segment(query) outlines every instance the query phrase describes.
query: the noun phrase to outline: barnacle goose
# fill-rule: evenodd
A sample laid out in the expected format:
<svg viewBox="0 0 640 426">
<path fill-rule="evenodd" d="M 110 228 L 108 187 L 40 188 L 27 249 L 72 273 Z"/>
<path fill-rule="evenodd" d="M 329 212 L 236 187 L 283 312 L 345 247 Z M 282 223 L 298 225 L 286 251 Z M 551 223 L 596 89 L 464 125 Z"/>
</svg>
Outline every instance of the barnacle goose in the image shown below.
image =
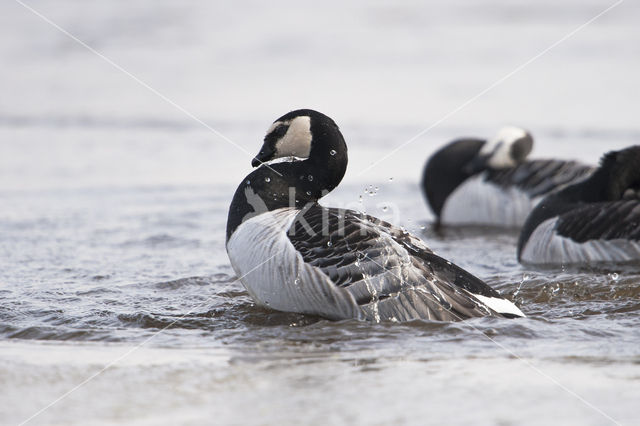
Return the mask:
<svg viewBox="0 0 640 426">
<path fill-rule="evenodd" d="M 457 139 L 442 148 L 432 155 L 425 165 L 421 186 L 426 199 L 436 218 L 436 225 L 488 225 L 514 228 L 522 225 L 531 210 L 544 196 L 566 185 L 586 177 L 594 168 L 575 162 L 549 159 L 525 160 L 533 147 L 533 139 L 530 133 L 522 129 L 510 126 L 502 128 L 492 140 L 469 138 Z"/>
<path fill-rule="evenodd" d="M 539 264 L 582 264 L 590 262 L 627 262 L 640 260 L 640 146 L 632 146 L 622 150 L 609 152 L 602 157 L 600 165 L 590 177 L 548 196 L 540 202 L 528 217 L 521 231 L 518 246 L 518 258 L 522 263 Z"/>
<path fill-rule="evenodd" d="M 344 176 L 347 165 L 347 148 L 341 132 L 332 119 L 316 111 L 304 109 L 291 112 L 277 119 L 268 130 L 262 148 L 251 164 L 259 167 L 245 178 L 236 191 L 229 210 L 226 247 L 233 269 L 253 299 L 260 305 L 281 311 L 313 314 L 330 319 L 356 319 L 374 321 L 406 321 L 419 319 L 449 321 L 484 316 L 519 317 L 524 315 L 516 306 L 478 278 L 435 254 L 419 239 L 397 227 L 373 217 L 349 210 L 325 207 L 317 203 L 319 199 L 338 185 Z"/>
</svg>

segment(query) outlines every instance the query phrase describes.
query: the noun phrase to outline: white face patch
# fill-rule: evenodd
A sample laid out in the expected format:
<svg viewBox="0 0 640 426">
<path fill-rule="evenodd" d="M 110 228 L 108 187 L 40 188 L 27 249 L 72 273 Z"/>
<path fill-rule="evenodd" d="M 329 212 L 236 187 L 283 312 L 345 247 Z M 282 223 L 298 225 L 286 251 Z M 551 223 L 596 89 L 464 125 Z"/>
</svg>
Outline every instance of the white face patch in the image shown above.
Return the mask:
<svg viewBox="0 0 640 426">
<path fill-rule="evenodd" d="M 281 122 L 276 122 L 272 125 L 267 133 L 268 134 L 280 125 L 290 125 L 284 136 L 279 139 L 275 144 L 275 154 L 274 158 L 291 157 L 295 157 L 305 159 L 310 156 L 312 136 L 310 129 L 310 117 L 306 116 L 300 116 L 289 121 Z"/>
<path fill-rule="evenodd" d="M 495 137 L 487 142 L 481 149 L 480 154 L 489 155 L 488 165 L 494 168 L 503 168 L 517 166 L 517 161 L 511 156 L 513 143 L 527 136 L 527 132 L 523 129 L 512 126 L 506 126 L 501 129 Z"/>
</svg>

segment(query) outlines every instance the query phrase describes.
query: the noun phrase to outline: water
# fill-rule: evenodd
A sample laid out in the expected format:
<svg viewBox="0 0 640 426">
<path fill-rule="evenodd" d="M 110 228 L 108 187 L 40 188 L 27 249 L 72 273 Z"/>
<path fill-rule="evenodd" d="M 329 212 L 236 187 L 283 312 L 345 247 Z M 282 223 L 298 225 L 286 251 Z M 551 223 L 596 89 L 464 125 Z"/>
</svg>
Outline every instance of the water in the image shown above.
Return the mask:
<svg viewBox="0 0 640 426">
<path fill-rule="evenodd" d="M 640 270 L 634 265 L 552 270 L 523 268 L 515 260 L 516 233 L 472 228 L 435 232 L 417 184 L 426 157 L 442 143 L 460 134 L 489 136 L 507 122 L 529 127 L 537 141 L 532 155 L 575 158 L 595 164 L 602 152 L 638 142 L 639 10 L 637 3 L 625 2 L 455 114 L 447 114 L 614 2 L 443 2 L 283 4 L 275 8 L 259 2 L 184 5 L 167 1 L 59 2 L 44 0 L 28 3 L 233 141 L 232 145 L 59 32 L 14 1 L 0 5 L 0 55 L 7 66 L 0 68 L 0 382 L 0 424 L 61 424 L 521 424 L 637 424 L 640 395 Z M 460 323 L 371 324 L 352 321 L 329 322 L 318 318 L 272 312 L 256 307 L 235 278 L 224 249 L 225 214 L 236 186 L 250 170 L 250 154 L 256 154 L 270 121 L 296 107 L 314 107 L 337 119 L 349 144 L 350 166 L 342 185 L 325 199 L 324 204 L 359 209 L 401 225 L 424 238 L 434 250 L 479 276 L 519 304 L 529 318 L 518 320 L 476 319 Z M 388 153 L 447 115 L 447 119 L 387 159 Z"/>
</svg>

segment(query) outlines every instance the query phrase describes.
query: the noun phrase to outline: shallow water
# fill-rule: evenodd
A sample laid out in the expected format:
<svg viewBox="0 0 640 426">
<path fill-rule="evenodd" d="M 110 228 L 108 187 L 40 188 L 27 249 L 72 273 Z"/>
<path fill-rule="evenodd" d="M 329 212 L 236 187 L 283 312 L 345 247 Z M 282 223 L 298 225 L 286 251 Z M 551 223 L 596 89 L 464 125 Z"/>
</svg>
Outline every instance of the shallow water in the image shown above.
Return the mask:
<svg viewBox="0 0 640 426">
<path fill-rule="evenodd" d="M 634 264 L 533 270 L 515 260 L 517 232 L 477 228 L 435 230 L 417 185 L 425 159 L 443 142 L 463 134 L 489 136 L 508 119 L 529 127 L 537 140 L 533 155 L 575 158 L 594 164 L 603 152 L 638 142 L 639 45 L 638 6 L 627 2 L 544 57 L 371 169 L 367 168 L 480 91 L 609 5 L 605 2 L 486 2 L 479 6 L 462 2 L 348 3 L 337 17 L 330 8 L 289 3 L 277 9 L 252 1 L 236 9 L 203 2 L 184 8 L 170 2 L 114 2 L 95 4 L 43 1 L 31 4 L 207 122 L 253 155 L 269 122 L 293 107 L 311 106 L 336 118 L 349 144 L 350 166 L 343 183 L 323 204 L 362 210 L 404 226 L 421 237 L 437 252 L 484 279 L 523 308 L 528 318 L 515 320 L 484 318 L 455 323 L 370 324 L 272 312 L 255 306 L 233 274 L 223 245 L 227 208 L 237 184 L 250 170 L 250 157 L 63 36 L 17 3 L 0 5 L 0 55 L 12 65 L 0 70 L 3 94 L 0 109 L 0 424 L 201 424 L 588 424 L 640 424 L 640 268 Z"/>
</svg>

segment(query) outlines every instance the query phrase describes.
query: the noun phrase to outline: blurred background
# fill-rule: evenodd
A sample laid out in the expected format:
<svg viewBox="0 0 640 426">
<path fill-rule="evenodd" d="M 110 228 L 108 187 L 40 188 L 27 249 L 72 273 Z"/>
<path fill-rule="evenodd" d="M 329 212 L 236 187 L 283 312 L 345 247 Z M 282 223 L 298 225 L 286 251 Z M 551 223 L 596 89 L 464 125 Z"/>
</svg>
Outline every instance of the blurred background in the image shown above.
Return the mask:
<svg viewBox="0 0 640 426">
<path fill-rule="evenodd" d="M 640 142 L 640 1 L 629 0 L 334 1 L 4 0 L 0 5 L 0 418 L 0 424 L 270 424 L 611 424 L 639 424 L 640 368 L 637 271 L 528 271 L 515 261 L 515 234 L 433 236 L 423 232 L 432 219 L 417 186 L 426 158 L 443 143 L 460 136 L 492 137 L 505 123 L 526 127 L 536 138 L 532 157 L 571 158 L 594 164 L 604 152 Z M 394 222 L 424 237 L 432 248 L 482 278 L 520 304 L 529 318 L 515 322 L 486 319 L 467 324 L 388 324 L 336 323 L 264 311 L 254 306 L 232 272 L 223 244 L 228 206 L 237 185 L 246 174 L 272 120 L 296 108 L 314 108 L 330 116 L 340 125 L 349 146 L 350 166 L 342 184 L 324 203 L 357 208 L 385 218 L 386 206 L 393 205 Z M 112 366 L 66 397 L 67 392 L 115 361 Z"/>
<path fill-rule="evenodd" d="M 124 69 L 125 74 L 15 1 L 4 2 L 0 16 L 0 56 L 4 65 L 0 71 L 0 187 L 4 189 L 59 186 L 237 182 L 249 170 L 248 156 L 133 79 L 133 75 L 254 155 L 269 124 L 283 113 L 302 107 L 315 108 L 333 117 L 344 130 L 352 158 L 347 179 L 366 178 L 391 171 L 415 180 L 428 153 L 443 142 L 460 135 L 492 136 L 502 124 L 510 123 L 530 129 L 541 147 L 534 155 L 585 156 L 581 145 L 594 141 L 602 146 L 588 152 L 588 160 L 596 160 L 605 148 L 629 144 L 638 139 L 640 32 L 637 25 L 640 3 L 624 1 L 515 73 L 511 73 L 616 2 L 603 0 L 527 1 L 420 1 L 278 2 L 270 5 L 260 1 L 220 2 L 193 1 L 31 1 L 25 3 Z M 371 163 L 446 116 L 445 120 L 367 175 L 360 174 Z M 509 74 L 506 79 L 452 115 L 455 110 Z"/>
</svg>

